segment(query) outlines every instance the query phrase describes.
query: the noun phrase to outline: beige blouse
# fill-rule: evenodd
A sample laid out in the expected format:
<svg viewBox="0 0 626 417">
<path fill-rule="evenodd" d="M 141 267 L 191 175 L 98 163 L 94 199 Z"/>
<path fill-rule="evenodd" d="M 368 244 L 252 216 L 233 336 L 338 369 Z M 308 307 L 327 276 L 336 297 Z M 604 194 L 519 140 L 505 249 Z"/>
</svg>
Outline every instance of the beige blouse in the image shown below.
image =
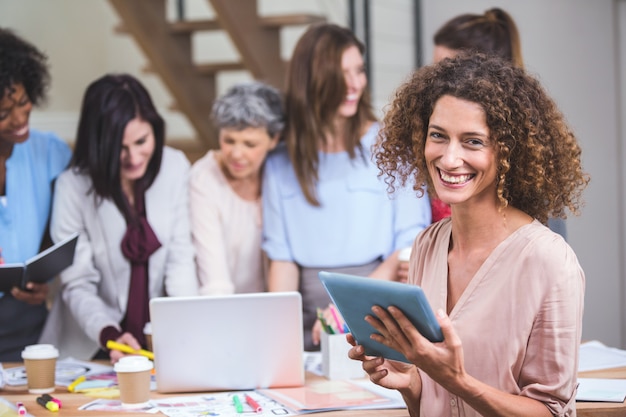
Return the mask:
<svg viewBox="0 0 626 417">
<path fill-rule="evenodd" d="M 261 202 L 244 200 L 232 190 L 215 157 L 216 151 L 209 151 L 206 155 L 194 163 L 191 170 L 190 181 L 190 210 L 192 235 L 196 253 L 197 272 L 200 285 L 200 295 L 216 295 L 237 293 L 260 292 L 265 290 L 266 262 L 261 250 Z"/>
<path fill-rule="evenodd" d="M 564 240 L 539 222 L 535 221 L 522 227 L 498 245 L 477 272 L 450 313 L 450 318 L 463 344 L 465 367 L 468 374 L 489 385 L 506 392 L 541 400 L 555 416 L 574 416 L 579 346 L 581 337 L 585 276 L 574 252 Z M 448 264 L 447 260 L 451 231 L 451 219 L 445 219 L 429 227 L 415 241 L 409 275 L 412 283 L 422 286 L 434 310 L 446 309 Z M 458 397 L 448 392 L 420 371 L 422 379 L 421 416 L 477 416 L 480 415 Z"/>
</svg>

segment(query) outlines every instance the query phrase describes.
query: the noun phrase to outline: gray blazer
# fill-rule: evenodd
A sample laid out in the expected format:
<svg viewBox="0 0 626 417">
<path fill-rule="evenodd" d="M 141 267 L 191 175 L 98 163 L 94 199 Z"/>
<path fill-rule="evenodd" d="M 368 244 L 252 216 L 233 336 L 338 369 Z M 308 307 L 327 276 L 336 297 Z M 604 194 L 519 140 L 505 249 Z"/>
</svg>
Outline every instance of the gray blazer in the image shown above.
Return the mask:
<svg viewBox="0 0 626 417">
<path fill-rule="evenodd" d="M 59 241 L 76 231 L 80 232 L 73 264 L 60 274 L 61 288 L 54 301 L 41 337 L 40 342 L 54 344 L 60 351 L 60 357 L 71 357 L 88 361 L 99 350 L 99 334 L 104 327 L 113 326 L 119 329 L 119 324 L 125 315 L 128 299 L 130 280 L 130 263 L 122 254 L 120 244 L 126 230 L 126 221 L 111 199 L 103 200 L 98 205 L 90 192 L 91 180 L 85 175 L 79 175 L 69 169 L 57 178 L 51 221 L 51 235 L 54 241 Z M 182 152 L 165 147 L 160 172 L 144 196 L 148 221 L 162 245 L 149 259 L 149 297 L 197 295 L 198 290 L 193 249 L 190 232 L 188 206 L 188 179 L 189 163 Z"/>
</svg>

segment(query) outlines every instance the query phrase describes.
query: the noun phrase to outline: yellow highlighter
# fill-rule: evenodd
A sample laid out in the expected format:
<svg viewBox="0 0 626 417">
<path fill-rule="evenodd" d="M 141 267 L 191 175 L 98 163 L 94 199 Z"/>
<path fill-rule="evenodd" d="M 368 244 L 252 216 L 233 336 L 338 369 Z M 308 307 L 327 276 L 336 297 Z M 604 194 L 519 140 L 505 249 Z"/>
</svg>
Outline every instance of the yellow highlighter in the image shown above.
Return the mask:
<svg viewBox="0 0 626 417">
<path fill-rule="evenodd" d="M 131 347 L 127 345 L 116 342 L 112 340 L 108 340 L 106 346 L 109 350 L 115 350 L 130 354 L 135 354 L 139 355 L 144 356 L 151 360 L 154 360 L 154 356 L 153 352 L 147 350 L 141 349 L 136 350 Z"/>
<path fill-rule="evenodd" d="M 75 388 L 81 383 L 85 381 L 86 381 L 86 377 L 83 374 L 76 379 L 69 385 L 68 384 L 67 390 L 70 392 L 74 392 Z"/>
</svg>

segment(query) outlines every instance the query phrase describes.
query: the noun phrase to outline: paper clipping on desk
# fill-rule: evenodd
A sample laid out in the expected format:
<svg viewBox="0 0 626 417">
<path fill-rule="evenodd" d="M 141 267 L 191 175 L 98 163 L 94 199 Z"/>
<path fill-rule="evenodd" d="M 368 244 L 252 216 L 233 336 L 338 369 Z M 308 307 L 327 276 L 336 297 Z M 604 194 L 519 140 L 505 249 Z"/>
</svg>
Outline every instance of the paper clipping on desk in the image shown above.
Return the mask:
<svg viewBox="0 0 626 417">
<path fill-rule="evenodd" d="M 588 401 L 611 402 L 615 402 L 622 403 L 626 398 L 626 379 L 611 379 L 589 378 L 578 378 L 578 382 L 579 384 L 576 397 L 576 401 Z"/>
<path fill-rule="evenodd" d="M 405 408 L 406 406 L 401 397 L 396 391 L 388 390 L 377 386 L 367 379 L 353 380 L 321 380 L 310 383 L 302 387 L 263 389 L 256 391 L 273 399 L 299 414 L 315 413 L 324 411 L 343 410 L 369 410 L 384 409 Z"/>
<path fill-rule="evenodd" d="M 244 415 L 253 415 L 257 417 L 281 416 L 286 417 L 299 415 L 295 412 L 288 409 L 279 403 L 254 391 L 239 391 L 235 392 L 220 392 L 198 395 L 170 397 L 150 400 L 144 408 L 131 411 L 152 414 L 159 412 L 169 417 L 195 417 L 203 415 L 226 417 L 240 417 Z M 115 412 L 126 411 L 119 400 L 104 400 L 100 399 L 88 403 L 78 408 L 81 410 Z M 237 412 L 232 398 L 236 395 L 243 399 L 246 394 L 250 396 L 261 406 L 261 411 L 255 412 L 246 402 L 242 401 L 243 409 L 242 413 Z"/>
<path fill-rule="evenodd" d="M 322 365 L 322 351 L 311 352 L 305 351 L 303 354 L 303 360 L 305 371 L 312 373 L 319 376 L 323 376 Z"/>
<path fill-rule="evenodd" d="M 27 411 L 26 414 L 19 414 L 16 405 L 12 403 L 1 397 L 0 398 L 0 417 L 35 417 Z"/>
<path fill-rule="evenodd" d="M 599 341 L 591 341 L 580 344 L 579 367 L 579 372 L 599 370 L 622 367 L 626 367 L 626 351 L 620 349 L 608 347 Z"/>
<path fill-rule="evenodd" d="M 55 379 L 56 386 L 68 386 L 79 377 L 105 373 L 109 372 L 113 372 L 113 367 L 91 362 L 82 361 L 71 358 L 66 358 L 56 362 Z M 9 386 L 19 386 L 27 384 L 26 370 L 24 366 L 3 369 L 4 383 Z"/>
</svg>

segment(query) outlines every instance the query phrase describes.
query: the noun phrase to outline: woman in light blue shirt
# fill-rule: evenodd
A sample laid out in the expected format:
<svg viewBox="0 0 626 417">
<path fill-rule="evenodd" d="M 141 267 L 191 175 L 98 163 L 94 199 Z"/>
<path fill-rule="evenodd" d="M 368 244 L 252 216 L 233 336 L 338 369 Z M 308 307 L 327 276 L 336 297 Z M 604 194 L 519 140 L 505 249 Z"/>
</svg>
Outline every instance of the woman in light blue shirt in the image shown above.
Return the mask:
<svg viewBox="0 0 626 417">
<path fill-rule="evenodd" d="M 378 170 L 371 158 L 371 147 L 375 144 L 379 127 L 372 110 L 363 60 L 363 46 L 350 30 L 331 24 L 313 25 L 297 43 L 291 60 L 286 98 L 287 117 L 284 142 L 266 161 L 263 188 L 263 247 L 270 260 L 268 287 L 269 291 L 300 291 L 303 298 L 304 342 L 306 350 L 315 350 L 319 341 L 319 331 L 314 329 L 317 308 L 326 308 L 330 301 L 317 276 L 319 270 L 331 270 L 390 280 L 397 279 L 399 249 L 412 245 L 415 236 L 432 221 L 428 197 L 417 198 L 413 189 L 400 190 L 389 196 L 384 178 L 378 178 Z"/>
<path fill-rule="evenodd" d="M 49 241 L 47 228 L 52 196 L 52 184 L 57 175 L 65 168 L 71 155 L 68 145 L 55 135 L 30 129 L 29 120 L 31 109 L 44 99 L 49 80 L 46 56 L 32 45 L 8 30 L 0 28 L 0 245 L 3 261 L 7 263 L 21 263 L 36 255 Z M 15 287 L 10 292 L 0 293 L 0 362 L 11 361 L 21 361 L 21 352 L 26 345 L 36 343 L 39 337 L 47 315 L 45 302 L 48 292 L 48 285 L 29 283 L 26 291 Z"/>
</svg>

